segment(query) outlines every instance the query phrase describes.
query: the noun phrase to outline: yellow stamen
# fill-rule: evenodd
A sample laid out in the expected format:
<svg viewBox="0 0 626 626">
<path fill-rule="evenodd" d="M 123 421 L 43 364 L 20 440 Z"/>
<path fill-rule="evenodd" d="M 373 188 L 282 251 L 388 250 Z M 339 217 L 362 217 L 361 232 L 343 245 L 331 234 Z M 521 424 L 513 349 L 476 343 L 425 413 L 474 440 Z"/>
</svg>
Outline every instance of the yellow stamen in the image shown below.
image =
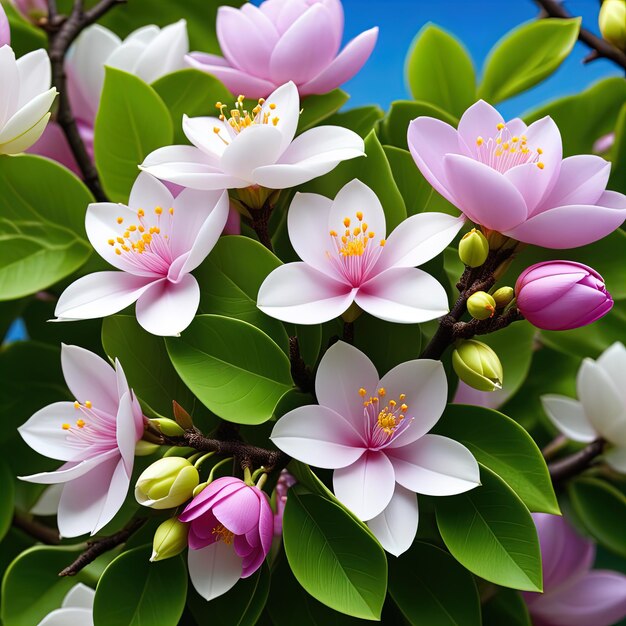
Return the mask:
<svg viewBox="0 0 626 626">
<path fill-rule="evenodd" d="M 498 123 L 497 126 L 497 130 L 499 130 L 499 131 L 503 129 L 504 129 L 505 125 L 504 123 Z"/>
<path fill-rule="evenodd" d="M 87 409 L 91 409 L 92 407 L 92 402 L 88 400 L 85 401 L 85 406 Z"/>
<path fill-rule="evenodd" d="M 69 430 L 71 428 L 70 424 L 66 423 L 63 423 L 62 425 L 62 429 L 65 430 Z"/>
<path fill-rule="evenodd" d="M 76 425 L 80 428 L 83 428 L 85 425 L 85 421 L 81 419 L 80 419 L 76 421 Z"/>
<path fill-rule="evenodd" d="M 116 221 L 117 221 L 118 224 L 122 224 L 123 220 L 123 218 L 122 217 L 118 217 Z"/>
</svg>

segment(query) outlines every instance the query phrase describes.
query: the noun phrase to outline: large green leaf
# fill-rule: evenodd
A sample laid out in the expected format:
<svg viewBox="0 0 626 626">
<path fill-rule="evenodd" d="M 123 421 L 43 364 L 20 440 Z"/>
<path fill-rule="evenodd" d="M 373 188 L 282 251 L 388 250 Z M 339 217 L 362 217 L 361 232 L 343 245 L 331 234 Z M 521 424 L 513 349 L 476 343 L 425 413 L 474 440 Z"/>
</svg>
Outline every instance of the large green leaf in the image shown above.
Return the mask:
<svg viewBox="0 0 626 626">
<path fill-rule="evenodd" d="M 379 619 L 386 593 L 387 579 L 387 565 L 384 551 L 368 531 L 336 504 L 319 495 L 304 492 L 301 488 L 295 487 L 290 490 L 283 521 L 283 536 L 286 554 L 291 568 L 298 581 L 312 596 L 333 609 L 357 617 L 368 619 Z"/>
<path fill-rule="evenodd" d="M 257 296 L 260 286 L 270 272 L 281 265 L 280 260 L 259 242 L 244 236 L 227 236 L 220 239 L 208 257 L 195 273 L 201 288 L 200 312 L 218 314 L 243 320 L 259 328 L 272 338 L 284 351 L 288 353 L 288 336 L 282 323 L 260 311 L 256 305 Z"/>
<path fill-rule="evenodd" d="M 116 624 L 131 626 L 141 626 L 149 624 L 159 624 L 159 626 L 177 626 L 185 606 L 187 590 L 187 573 L 185 564 L 181 555 L 153 563 L 149 561 L 151 548 L 147 546 L 134 549 L 123 553 L 112 561 L 104 572 L 97 586 L 93 612 L 95 626 L 109 626 Z"/>
<path fill-rule="evenodd" d="M 374 127 L 379 120 L 383 118 L 384 114 L 383 110 L 377 105 L 368 105 L 365 106 L 353 108 L 335 114 L 324 121 L 324 125 L 335 125 L 344 127 L 354 131 L 364 139 Z"/>
<path fill-rule="evenodd" d="M 199 315 L 180 338 L 166 338 L 166 346 L 174 367 L 185 383 L 204 405 L 225 420 L 246 424 L 260 424 L 271 418 L 275 407 L 282 396 L 292 388 L 289 359 L 276 343 L 260 330 L 244 321 L 216 315 Z"/>
<path fill-rule="evenodd" d="M 527 606 L 519 592 L 510 589 L 502 588 L 496 591 L 495 595 L 482 606 L 483 626 L 518 626 L 532 626 Z"/>
<path fill-rule="evenodd" d="M 429 23 L 419 31 L 408 53 L 405 71 L 408 84 L 412 95 L 417 100 L 431 103 L 458 117 L 476 100 L 475 72 L 472 61 L 463 46 L 455 37 L 438 27 Z"/>
<path fill-rule="evenodd" d="M 166 105 L 153 88 L 134 75 L 107 66 L 101 99 L 95 125 L 94 147 L 96 164 L 105 190 L 112 201 L 126 203 L 132 186 L 139 173 L 138 166 L 148 154 L 160 147 L 173 143 L 173 128 L 171 116 Z"/>
<path fill-rule="evenodd" d="M 559 514 L 560 511 L 545 462 L 539 449 L 528 433 L 514 421 L 502 413 L 484 407 L 451 404 L 447 406 L 443 416 L 434 428 L 436 432 L 458 441 L 467 447 L 478 461 L 494 472 L 510 486 L 531 511 Z"/>
<path fill-rule="evenodd" d="M 339 89 L 336 89 L 328 93 L 317 95 L 311 95 L 302 99 L 300 107 L 301 111 L 298 127 L 298 132 L 300 133 L 318 124 L 336 112 L 346 103 L 349 98 L 347 93 Z"/>
<path fill-rule="evenodd" d="M 481 626 L 480 602 L 473 576 L 456 562 L 446 551 L 427 543 L 416 541 L 410 550 L 389 563 L 389 593 L 406 618 L 412 626 Z"/>
<path fill-rule="evenodd" d="M 580 27 L 581 17 L 571 19 L 542 19 L 524 24 L 505 35 L 492 49 L 485 63 L 482 82 L 479 89 L 479 96 L 493 104 L 509 98 L 529 88 L 543 80 L 555 71 L 570 53 L 577 39 Z"/>
<path fill-rule="evenodd" d="M 530 591 L 542 591 L 542 574 L 540 550 L 536 529 L 529 511 L 511 488 L 492 471 L 482 465 L 481 470 L 482 485 L 464 494 L 445 498 L 438 498 L 436 504 L 437 523 L 443 540 L 453 556 L 467 569 L 486 580 L 503 586 Z"/>
</svg>

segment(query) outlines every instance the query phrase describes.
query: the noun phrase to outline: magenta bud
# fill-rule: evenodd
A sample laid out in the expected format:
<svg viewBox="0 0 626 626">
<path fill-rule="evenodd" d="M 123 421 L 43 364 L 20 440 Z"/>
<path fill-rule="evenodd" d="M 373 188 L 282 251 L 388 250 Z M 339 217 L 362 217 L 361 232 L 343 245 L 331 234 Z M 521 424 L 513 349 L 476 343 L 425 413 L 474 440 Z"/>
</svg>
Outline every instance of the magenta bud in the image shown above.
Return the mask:
<svg viewBox="0 0 626 626">
<path fill-rule="evenodd" d="M 549 261 L 536 264 L 526 269 L 519 277 L 515 285 L 516 305 L 525 318 L 536 327 L 545 330 L 568 330 L 584 326 L 593 322 L 605 315 L 613 307 L 613 301 L 605 286 L 602 276 L 593 269 L 580 263 L 569 261 Z"/>
</svg>

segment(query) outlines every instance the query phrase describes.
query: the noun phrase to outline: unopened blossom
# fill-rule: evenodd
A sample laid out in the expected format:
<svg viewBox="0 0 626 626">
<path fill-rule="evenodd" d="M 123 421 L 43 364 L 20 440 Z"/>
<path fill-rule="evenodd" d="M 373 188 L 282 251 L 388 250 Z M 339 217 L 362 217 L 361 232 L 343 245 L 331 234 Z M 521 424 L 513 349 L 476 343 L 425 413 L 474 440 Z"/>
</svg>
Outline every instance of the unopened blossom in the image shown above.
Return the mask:
<svg viewBox="0 0 626 626">
<path fill-rule="evenodd" d="M 44 619 L 39 622 L 37 626 L 93 626 L 93 607 L 95 596 L 95 591 L 82 583 L 78 583 L 71 588 L 65 596 L 62 602 L 61 607 L 50 612 Z"/>
<path fill-rule="evenodd" d="M 626 576 L 614 571 L 592 569 L 595 556 L 595 544 L 578 534 L 564 517 L 534 512 L 533 517 L 537 530 L 541 549 L 543 576 L 543 593 L 522 592 L 534 626 L 613 626 L 626 616 Z"/>
<path fill-rule="evenodd" d="M 10 0 L 22 15 L 30 20 L 34 23 L 37 23 L 42 17 L 46 17 L 48 14 L 48 4 L 47 0 Z"/>
<path fill-rule="evenodd" d="M 626 474 L 626 349 L 622 343 L 616 342 L 601 354 L 597 360 L 585 358 L 579 370 L 576 383 L 578 400 L 555 394 L 548 394 L 541 397 L 543 407 L 551 421 L 564 435 L 575 441 L 586 443 L 602 437 L 610 446 L 603 456 L 604 460 L 617 471 Z"/>
<path fill-rule="evenodd" d="M 582 327 L 595 321 L 607 314 L 613 306 L 613 300 L 607 290 L 602 276 L 592 268 L 577 262 L 565 261 L 549 261 L 536 264 L 526 269 L 519 277 L 515 285 L 516 305 L 525 318 L 536 327 L 547 330 L 567 330 Z"/>
<path fill-rule="evenodd" d="M 373 28 L 362 33 L 352 40 L 339 53 L 344 29 L 344 12 L 340 0 L 266 0 L 257 7 L 248 2 L 239 9 L 228 6 L 219 7 L 217 18 L 217 36 L 224 57 L 195 51 L 186 58 L 189 65 L 217 77 L 234 93 L 244 93 L 253 98 L 265 97 L 286 81 L 293 80 L 302 96 L 329 92 L 353 77 L 367 61 L 376 43 L 379 28 Z"/>
<path fill-rule="evenodd" d="M 408 134 L 408 142 L 411 153 L 420 171 L 435 189 L 475 223 L 519 241 L 549 248 L 572 248 L 585 245 L 603 238 L 621 225 L 626 218 L 626 195 L 606 189 L 611 167 L 609 162 L 596 155 L 577 155 L 562 159 L 562 143 L 558 127 L 548 115 L 528 126 L 519 118 L 506 122 L 492 106 L 481 100 L 470 107 L 462 116 L 457 129 L 432 117 L 420 117 L 410 123 Z"/>
<path fill-rule="evenodd" d="M 44 484 L 63 484 L 57 515 L 58 528 L 62 537 L 73 537 L 88 533 L 94 534 L 111 521 L 122 505 L 128 491 L 133 468 L 135 444 L 142 437 L 144 429 L 143 415 L 138 402 L 127 382 L 121 365 L 116 359 L 114 367 L 95 354 L 80 347 L 62 345 L 61 362 L 66 383 L 76 400 L 52 403 L 37 412 L 17 430 L 28 445 L 42 455 L 65 462 L 58 470 L 21 477 L 25 481 Z"/>
<path fill-rule="evenodd" d="M 275 425 L 270 438 L 277 447 L 298 460 L 317 467 L 333 469 L 333 488 L 338 499 L 368 524 L 386 549 L 397 555 L 411 546 L 417 527 L 418 506 L 415 493 L 436 496 L 446 496 L 465 492 L 479 485 L 479 466 L 469 450 L 456 441 L 439 435 L 427 434 L 440 418 L 447 401 L 447 381 L 442 362 L 431 360 L 413 360 L 398 365 L 381 378 L 369 358 L 355 347 L 339 341 L 326 352 L 318 367 L 315 383 L 315 391 L 319 404 L 303 406 L 288 412 Z"/>
<path fill-rule="evenodd" d="M 336 126 L 319 126 L 304 132 L 294 139 L 300 113 L 300 103 L 297 88 L 293 82 L 288 82 L 250 110 L 245 109 L 242 95 L 238 97 L 234 107 L 229 110 L 226 104 L 216 103 L 218 117 L 183 117 L 183 131 L 193 146 L 169 146 L 160 148 L 148 155 L 140 167 L 158 178 L 196 189 L 229 189 L 259 186 L 271 189 L 282 189 L 296 186 L 329 172 L 342 161 L 364 155 L 364 143 L 362 138 L 351 130 Z"/>
<path fill-rule="evenodd" d="M 134 183 L 127 206 L 108 202 L 89 204 L 86 215 L 86 231 L 91 243 L 100 256 L 120 271 L 105 271 L 83 276 L 73 283 L 61 294 L 54 313 L 60 321 L 98 318 L 114 314 L 135 302 L 137 320 L 147 331 L 157 335 L 171 336 L 180 334 L 192 321 L 200 302 L 200 290 L 196 279 L 190 274 L 207 256 L 219 238 L 228 217 L 228 196 L 226 191 L 209 192 L 185 189 L 175 199 L 165 185 L 148 174 L 142 172 Z"/>
<path fill-rule="evenodd" d="M 333 200 L 317 194 L 297 193 L 288 212 L 288 229 L 291 243 L 302 261 L 283 265 L 271 272 L 260 287 L 257 304 L 263 312 L 280 320 L 304 324 L 315 324 L 330 320 L 342 314 L 354 303 L 375 317 L 398 323 L 417 323 L 436 318 L 448 312 L 448 300 L 443 286 L 429 274 L 415 267 L 433 258 L 444 250 L 461 228 L 464 220 L 440 213 L 424 213 L 407 218 L 387 237 L 384 211 L 375 193 L 356 178 L 344 186 Z"/>
<path fill-rule="evenodd" d="M 51 86 L 51 68 L 49 58 L 43 49 L 33 51 L 16 60 L 13 49 L 6 44 L 0 47 L 0 129 L 0 154 L 12 154 L 21 153 L 32 145 L 42 134 L 50 116 L 49 110 L 58 92 Z"/>
<path fill-rule="evenodd" d="M 10 27 L 9 22 L 4 9 L 0 3 L 0 47 L 6 45 L 10 45 Z"/>
<path fill-rule="evenodd" d="M 249 577 L 261 567 L 271 547 L 273 534 L 273 515 L 268 496 L 257 487 L 248 485 L 239 479 L 232 477 L 222 477 L 212 482 L 191 501 L 179 517 L 180 521 L 189 524 L 188 545 L 188 565 L 190 578 L 197 592 L 208 601 L 225 593 L 234 586 L 239 579 Z"/>
</svg>

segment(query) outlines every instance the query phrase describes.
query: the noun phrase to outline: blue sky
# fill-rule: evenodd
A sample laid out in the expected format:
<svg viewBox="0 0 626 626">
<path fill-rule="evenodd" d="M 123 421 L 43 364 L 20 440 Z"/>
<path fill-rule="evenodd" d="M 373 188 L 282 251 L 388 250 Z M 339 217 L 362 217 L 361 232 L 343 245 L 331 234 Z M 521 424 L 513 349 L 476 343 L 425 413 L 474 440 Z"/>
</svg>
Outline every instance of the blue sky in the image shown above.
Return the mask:
<svg viewBox="0 0 626 626">
<path fill-rule="evenodd" d="M 376 25 L 380 28 L 379 40 L 372 56 L 362 71 L 343 88 L 352 96 L 347 106 L 378 104 L 386 109 L 392 100 L 410 98 L 404 79 L 404 62 L 406 54 L 415 35 L 425 23 L 432 22 L 444 28 L 462 41 L 473 59 L 479 75 L 484 60 L 493 44 L 507 32 L 521 23 L 533 19 L 539 11 L 531 0 L 343 0 L 346 17 L 345 37 L 347 41 L 364 30 Z M 555 74 L 533 89 L 497 106 L 506 117 L 513 117 L 553 98 L 578 92 L 603 77 L 620 74 L 620 70 L 611 61 L 597 60 L 585 66 L 581 62 L 588 52 L 585 45 L 578 43 L 572 53 Z M 583 25 L 598 34 L 597 17 L 600 4 L 598 0 L 572 0 L 564 3 L 571 14 L 583 16 Z"/>
</svg>

